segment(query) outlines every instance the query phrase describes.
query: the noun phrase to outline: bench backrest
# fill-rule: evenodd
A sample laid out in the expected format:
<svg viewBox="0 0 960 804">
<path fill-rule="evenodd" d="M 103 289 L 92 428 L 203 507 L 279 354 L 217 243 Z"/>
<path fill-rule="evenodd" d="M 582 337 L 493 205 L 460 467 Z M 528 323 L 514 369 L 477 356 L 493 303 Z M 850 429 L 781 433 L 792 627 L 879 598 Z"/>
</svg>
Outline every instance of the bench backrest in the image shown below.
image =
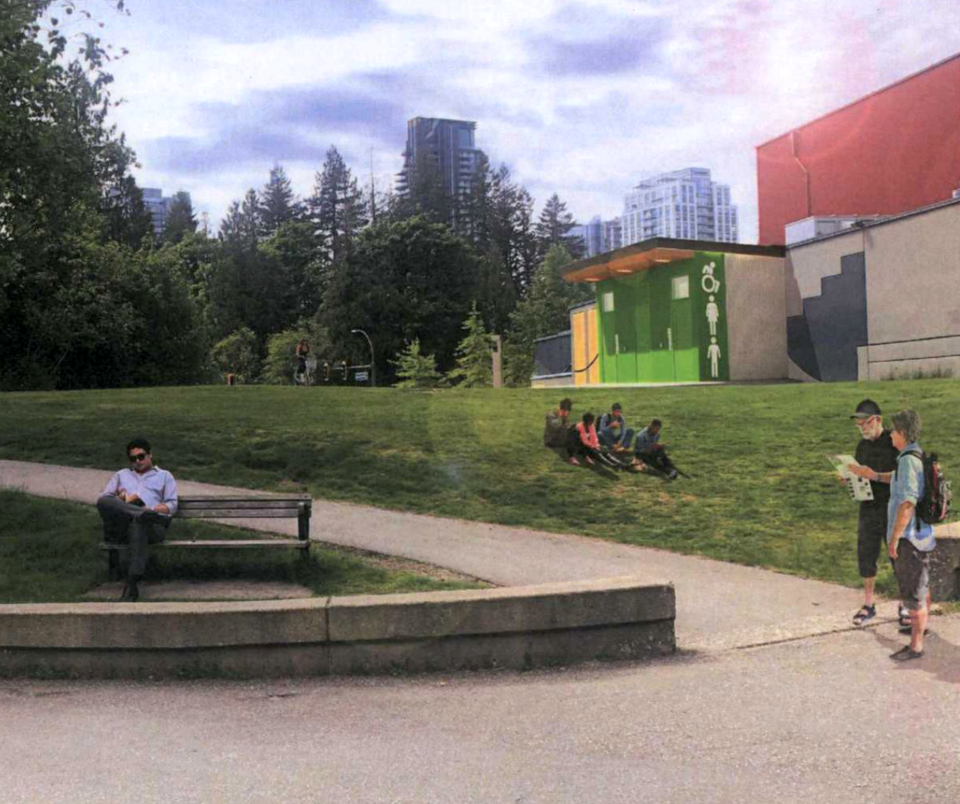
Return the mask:
<svg viewBox="0 0 960 804">
<path fill-rule="evenodd" d="M 304 540 L 309 539 L 309 522 L 313 502 L 309 495 L 267 496 L 259 496 L 179 496 L 176 518 L 299 518 L 299 539 Z"/>
</svg>

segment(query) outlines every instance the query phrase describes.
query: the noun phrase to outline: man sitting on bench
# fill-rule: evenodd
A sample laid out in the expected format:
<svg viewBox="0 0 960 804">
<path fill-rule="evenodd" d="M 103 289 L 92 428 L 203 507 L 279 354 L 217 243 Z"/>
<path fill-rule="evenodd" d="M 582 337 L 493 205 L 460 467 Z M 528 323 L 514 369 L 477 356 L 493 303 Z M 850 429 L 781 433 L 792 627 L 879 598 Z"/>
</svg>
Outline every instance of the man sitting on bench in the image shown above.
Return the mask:
<svg viewBox="0 0 960 804">
<path fill-rule="evenodd" d="M 97 501 L 97 508 L 103 523 L 104 541 L 129 544 L 129 564 L 126 583 L 120 601 L 133 602 L 139 598 L 138 583 L 145 571 L 149 544 L 163 541 L 172 516 L 176 513 L 178 502 L 176 482 L 172 474 L 153 465 L 150 444 L 145 438 L 134 438 L 127 446 L 127 455 L 132 467 L 123 469 L 114 474 Z"/>
<path fill-rule="evenodd" d="M 658 419 L 653 419 L 649 425 L 641 430 L 635 440 L 635 457 L 645 464 L 665 474 L 669 480 L 677 479 L 678 473 L 671 460 L 666 454 L 663 444 L 659 443 L 660 431 L 663 423 Z"/>
</svg>

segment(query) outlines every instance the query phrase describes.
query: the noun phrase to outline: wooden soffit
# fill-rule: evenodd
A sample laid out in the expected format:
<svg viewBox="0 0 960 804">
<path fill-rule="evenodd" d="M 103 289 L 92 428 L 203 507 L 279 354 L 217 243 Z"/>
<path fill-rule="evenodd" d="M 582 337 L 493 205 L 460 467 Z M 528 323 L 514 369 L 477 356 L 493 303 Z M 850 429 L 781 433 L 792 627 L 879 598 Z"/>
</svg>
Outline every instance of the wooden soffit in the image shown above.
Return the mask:
<svg viewBox="0 0 960 804">
<path fill-rule="evenodd" d="M 586 266 L 566 274 L 562 277 L 569 282 L 597 282 L 607 279 L 648 270 L 660 265 L 692 258 L 695 254 L 694 250 L 668 247 L 656 247 L 646 251 L 622 256 L 615 256 L 607 261 Z"/>
</svg>

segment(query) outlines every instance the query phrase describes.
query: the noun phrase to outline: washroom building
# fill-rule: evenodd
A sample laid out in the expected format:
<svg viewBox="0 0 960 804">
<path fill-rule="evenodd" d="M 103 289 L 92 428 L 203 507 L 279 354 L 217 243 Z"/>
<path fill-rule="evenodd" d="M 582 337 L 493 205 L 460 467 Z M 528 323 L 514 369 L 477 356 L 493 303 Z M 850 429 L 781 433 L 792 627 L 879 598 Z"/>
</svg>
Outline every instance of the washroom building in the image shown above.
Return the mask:
<svg viewBox="0 0 960 804">
<path fill-rule="evenodd" d="M 571 264 L 564 269 L 565 281 L 591 283 L 595 288 L 595 305 L 571 310 L 571 384 L 689 383 L 783 379 L 787 377 L 787 344 L 784 247 L 763 246 L 665 238 L 654 238 Z"/>
</svg>

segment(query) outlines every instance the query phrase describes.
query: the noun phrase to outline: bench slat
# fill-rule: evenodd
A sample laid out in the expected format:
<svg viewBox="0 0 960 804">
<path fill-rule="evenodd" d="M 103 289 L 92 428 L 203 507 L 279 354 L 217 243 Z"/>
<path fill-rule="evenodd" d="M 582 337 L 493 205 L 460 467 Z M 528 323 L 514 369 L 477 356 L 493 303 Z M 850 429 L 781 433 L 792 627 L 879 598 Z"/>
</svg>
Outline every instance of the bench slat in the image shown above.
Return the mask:
<svg viewBox="0 0 960 804">
<path fill-rule="evenodd" d="M 237 510 L 232 508 L 208 508 L 206 509 L 178 509 L 175 518 L 247 518 L 251 519 L 262 518 L 296 518 L 300 515 L 296 509 L 264 509 L 254 508 Z"/>
<path fill-rule="evenodd" d="M 291 548 L 304 550 L 309 548 L 309 542 L 296 539 L 272 539 L 268 540 L 260 540 L 172 541 L 166 541 L 149 545 L 151 551 L 157 548 L 215 549 Z M 99 549 L 108 551 L 128 549 L 126 544 L 106 543 L 99 543 Z"/>
<path fill-rule="evenodd" d="M 236 501 L 188 501 L 180 500 L 177 510 L 204 510 L 210 508 L 224 508 L 241 510 L 250 509 L 266 509 L 292 511 L 297 511 L 304 501 L 280 501 L 258 500 Z"/>
<path fill-rule="evenodd" d="M 282 503 L 293 504 L 303 502 L 309 502 L 313 499 L 308 495 L 283 496 L 279 495 L 260 496 L 252 495 L 220 496 L 194 496 L 188 495 L 179 497 L 181 504 L 189 504 L 209 502 L 228 503 L 241 503 L 250 501 L 268 503 Z"/>
</svg>

